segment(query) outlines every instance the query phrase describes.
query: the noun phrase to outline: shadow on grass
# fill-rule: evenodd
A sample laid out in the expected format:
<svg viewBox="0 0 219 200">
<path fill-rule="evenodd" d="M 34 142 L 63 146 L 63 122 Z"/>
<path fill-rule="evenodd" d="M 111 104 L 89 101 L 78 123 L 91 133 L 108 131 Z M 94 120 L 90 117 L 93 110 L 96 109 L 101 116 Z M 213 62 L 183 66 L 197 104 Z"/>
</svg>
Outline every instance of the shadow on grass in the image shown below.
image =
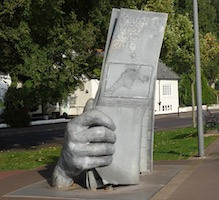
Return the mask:
<svg viewBox="0 0 219 200">
<path fill-rule="evenodd" d="M 59 156 L 47 156 L 46 158 L 42 163 L 46 165 L 55 165 L 57 162 L 59 158 Z"/>
<path fill-rule="evenodd" d="M 172 139 L 178 139 L 191 138 L 196 138 L 197 136 L 197 132 L 193 131 L 195 132 L 191 132 L 175 135 L 177 136 L 172 137 Z"/>
<path fill-rule="evenodd" d="M 166 158 L 167 158 L 171 160 L 178 159 L 186 159 L 190 157 L 192 155 L 184 153 L 178 151 L 170 150 L 168 151 L 158 151 L 154 153 L 154 157 L 156 158 L 156 155 L 163 158 L 164 161 Z M 156 159 L 156 160 L 160 160 L 158 159 L 160 158 Z M 167 156 L 164 156 L 165 155 Z"/>
</svg>

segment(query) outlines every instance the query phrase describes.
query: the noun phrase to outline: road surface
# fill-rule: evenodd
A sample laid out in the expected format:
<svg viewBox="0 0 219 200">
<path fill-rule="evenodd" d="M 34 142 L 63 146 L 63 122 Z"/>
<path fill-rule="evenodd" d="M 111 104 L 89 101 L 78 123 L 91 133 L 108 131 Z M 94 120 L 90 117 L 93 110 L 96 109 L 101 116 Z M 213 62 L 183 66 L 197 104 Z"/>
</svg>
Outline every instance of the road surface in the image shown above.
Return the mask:
<svg viewBox="0 0 219 200">
<path fill-rule="evenodd" d="M 56 124 L 37 125 L 25 128 L 19 128 L 15 129 L 11 128 L 0 128 L 0 151 L 10 150 L 29 149 L 33 149 L 41 147 L 60 145 L 63 143 L 64 132 L 66 123 L 60 123 Z M 155 131 L 167 130 L 185 127 L 192 127 L 192 116 L 191 111 L 187 113 L 174 114 L 166 115 L 160 115 L 155 117 Z"/>
</svg>

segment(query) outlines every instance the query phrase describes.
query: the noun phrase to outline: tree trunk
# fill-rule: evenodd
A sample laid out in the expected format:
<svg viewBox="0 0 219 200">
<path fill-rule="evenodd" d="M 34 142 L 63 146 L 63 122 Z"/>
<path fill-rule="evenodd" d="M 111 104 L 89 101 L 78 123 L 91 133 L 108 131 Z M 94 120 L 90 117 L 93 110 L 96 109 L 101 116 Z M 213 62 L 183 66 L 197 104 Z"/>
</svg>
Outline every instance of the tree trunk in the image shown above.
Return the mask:
<svg viewBox="0 0 219 200">
<path fill-rule="evenodd" d="M 42 104 L 42 114 L 45 115 L 47 114 L 47 104 L 43 103 Z"/>
</svg>

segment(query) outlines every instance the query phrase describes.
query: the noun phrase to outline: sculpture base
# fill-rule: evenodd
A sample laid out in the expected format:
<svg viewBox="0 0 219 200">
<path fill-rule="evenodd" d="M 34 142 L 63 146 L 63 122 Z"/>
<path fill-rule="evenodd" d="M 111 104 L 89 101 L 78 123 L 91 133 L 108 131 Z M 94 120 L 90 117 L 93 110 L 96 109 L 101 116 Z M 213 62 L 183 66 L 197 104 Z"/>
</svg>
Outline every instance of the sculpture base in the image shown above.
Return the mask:
<svg viewBox="0 0 219 200">
<path fill-rule="evenodd" d="M 54 199 L 68 199 L 75 200 L 73 199 L 81 200 L 92 199 L 99 200 L 97 199 L 106 200 L 111 200 L 115 199 L 126 200 L 131 200 L 135 199 L 144 200 L 149 200 L 153 196 L 185 167 L 182 165 L 156 165 L 153 172 L 146 174 L 140 176 L 140 185 L 122 186 L 112 187 L 107 190 L 99 189 L 95 191 L 88 190 L 80 186 L 75 184 L 73 188 L 66 190 L 60 190 L 53 188 L 51 188 L 46 180 L 33 184 L 10 193 L 4 196 L 9 197 L 18 197 L 29 198 L 27 197 Z"/>
</svg>

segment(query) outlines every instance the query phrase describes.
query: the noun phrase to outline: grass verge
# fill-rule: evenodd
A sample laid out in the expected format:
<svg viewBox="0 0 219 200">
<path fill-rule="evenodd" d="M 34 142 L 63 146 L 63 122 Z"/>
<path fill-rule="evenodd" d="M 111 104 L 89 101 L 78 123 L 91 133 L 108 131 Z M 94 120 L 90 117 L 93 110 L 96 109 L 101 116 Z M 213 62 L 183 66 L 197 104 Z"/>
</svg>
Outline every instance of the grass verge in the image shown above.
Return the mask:
<svg viewBox="0 0 219 200">
<path fill-rule="evenodd" d="M 184 129 L 180 129 L 168 131 L 159 132 L 155 133 L 154 142 L 154 160 L 179 160 L 186 159 L 192 156 L 194 156 L 198 154 L 198 136 L 197 129 L 195 128 L 182 128 Z M 204 138 L 204 144 L 205 148 L 219 137 L 219 133 L 218 136 L 209 136 Z"/>
<path fill-rule="evenodd" d="M 60 154 L 61 148 L 62 147 L 51 147 L 47 148 L 43 148 L 38 150 L 12 151 L 4 151 L 0 152 L 0 170 L 26 170 L 33 169 L 39 167 L 48 165 L 53 164 L 58 160 Z"/>
<path fill-rule="evenodd" d="M 197 130 L 193 128 L 185 128 L 181 129 L 173 130 L 169 131 L 155 132 L 154 143 L 154 160 L 179 160 L 186 159 L 191 156 L 197 155 L 198 151 L 198 143 Z M 51 147 L 47 148 L 43 148 L 39 150 L 11 151 L 0 151 L 0 170 L 26 170 L 33 169 L 39 167 L 56 163 L 59 157 L 61 151 L 61 147 Z M 205 137 L 205 147 L 212 143 L 218 136 L 211 136 L 209 137 Z"/>
</svg>

